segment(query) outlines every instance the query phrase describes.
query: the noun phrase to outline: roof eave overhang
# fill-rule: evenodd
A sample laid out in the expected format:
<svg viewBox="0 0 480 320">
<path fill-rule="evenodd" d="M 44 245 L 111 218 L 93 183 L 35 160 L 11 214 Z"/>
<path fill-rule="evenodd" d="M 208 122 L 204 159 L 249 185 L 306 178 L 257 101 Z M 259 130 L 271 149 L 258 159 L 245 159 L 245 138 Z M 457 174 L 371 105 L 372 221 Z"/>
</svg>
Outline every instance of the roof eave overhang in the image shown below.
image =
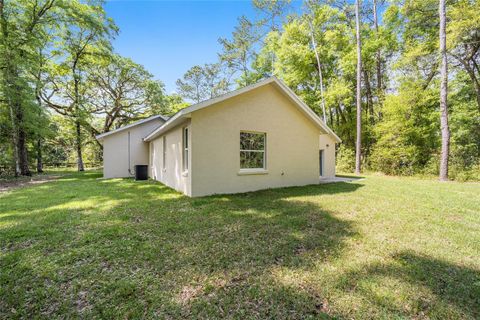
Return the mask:
<svg viewBox="0 0 480 320">
<path fill-rule="evenodd" d="M 103 141 L 105 137 L 111 136 L 111 135 L 122 132 L 130 128 L 133 128 L 137 126 L 142 125 L 151 121 L 160 119 L 164 121 L 165 123 L 169 119 L 162 115 L 157 115 L 149 118 L 144 119 L 117 129 L 97 135 L 95 137 L 99 142 Z"/>
<path fill-rule="evenodd" d="M 183 122 L 184 119 L 190 117 L 191 113 L 192 112 L 181 112 L 184 110 L 182 110 L 175 115 L 166 122 L 160 127 L 156 129 L 148 135 L 143 139 L 146 143 L 153 140 L 167 131 Z"/>
<path fill-rule="evenodd" d="M 330 134 L 334 138 L 337 143 L 341 143 L 342 141 L 324 122 L 321 118 L 296 95 L 291 89 L 282 82 L 275 78 L 275 82 L 288 96 L 292 101 L 298 105 L 303 113 L 309 118 L 321 129 L 326 133 L 324 134 Z"/>
<path fill-rule="evenodd" d="M 161 126 L 144 138 L 144 141 L 149 142 L 182 122 L 184 118 L 190 117 L 191 113 L 196 111 L 242 94 L 262 86 L 273 83 L 283 91 L 300 109 L 305 115 L 309 118 L 323 131 L 327 134 L 331 135 L 337 143 L 341 143 L 343 141 L 313 112 L 292 90 L 276 77 L 272 77 L 257 83 L 212 99 L 193 105 L 182 110 L 169 119 Z"/>
</svg>

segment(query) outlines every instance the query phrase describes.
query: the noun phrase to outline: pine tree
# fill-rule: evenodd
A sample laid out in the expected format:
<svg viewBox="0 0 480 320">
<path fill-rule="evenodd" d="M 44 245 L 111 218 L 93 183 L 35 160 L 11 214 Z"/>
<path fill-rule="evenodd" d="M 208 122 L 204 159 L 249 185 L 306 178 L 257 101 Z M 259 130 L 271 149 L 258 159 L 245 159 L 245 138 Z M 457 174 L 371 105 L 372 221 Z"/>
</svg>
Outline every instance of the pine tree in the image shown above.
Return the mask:
<svg viewBox="0 0 480 320">
<path fill-rule="evenodd" d="M 439 31 L 440 45 L 441 71 L 440 105 L 441 139 L 442 139 L 441 148 L 441 158 L 439 179 L 442 181 L 448 181 L 448 175 L 449 152 L 450 142 L 450 133 L 448 121 L 448 106 L 447 102 L 448 88 L 448 72 L 446 42 L 446 0 L 439 0 L 439 9 L 440 27 Z"/>
<path fill-rule="evenodd" d="M 356 158 L 355 173 L 360 175 L 361 171 L 361 159 L 362 119 L 361 94 L 361 79 L 362 67 L 361 48 L 360 25 L 360 4 L 361 0 L 356 0 L 355 6 L 356 26 L 356 32 L 357 54 L 357 72 L 356 97 L 357 116 L 356 125 Z"/>
</svg>

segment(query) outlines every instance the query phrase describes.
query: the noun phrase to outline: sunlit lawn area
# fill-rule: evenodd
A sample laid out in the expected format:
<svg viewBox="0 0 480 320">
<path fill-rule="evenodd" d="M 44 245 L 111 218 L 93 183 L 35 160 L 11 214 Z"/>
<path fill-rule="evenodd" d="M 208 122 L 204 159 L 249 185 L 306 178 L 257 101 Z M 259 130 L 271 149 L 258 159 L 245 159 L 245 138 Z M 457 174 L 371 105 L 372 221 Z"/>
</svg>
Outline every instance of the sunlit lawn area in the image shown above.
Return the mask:
<svg viewBox="0 0 480 320">
<path fill-rule="evenodd" d="M 50 182 L 0 193 L 0 318 L 229 318 L 246 319 L 355 318 L 478 319 L 480 315 L 480 183 L 441 183 L 431 180 L 374 176 L 355 182 L 270 190 L 244 194 L 190 199 L 156 182 L 137 182 L 128 179 L 102 180 L 99 172 L 89 172 L 82 174 L 71 174 Z"/>
</svg>

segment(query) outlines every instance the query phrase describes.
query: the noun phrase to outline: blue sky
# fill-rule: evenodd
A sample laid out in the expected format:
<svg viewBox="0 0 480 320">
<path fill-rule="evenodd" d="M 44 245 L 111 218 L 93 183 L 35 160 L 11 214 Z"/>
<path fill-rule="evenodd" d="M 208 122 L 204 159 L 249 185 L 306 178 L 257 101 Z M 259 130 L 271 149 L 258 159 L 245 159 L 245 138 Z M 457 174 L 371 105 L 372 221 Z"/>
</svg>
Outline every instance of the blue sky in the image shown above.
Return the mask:
<svg viewBox="0 0 480 320">
<path fill-rule="evenodd" d="M 131 58 L 136 62 L 142 64 L 158 79 L 165 83 L 167 94 L 175 91 L 175 81 L 179 78 L 192 66 L 198 64 L 211 63 L 216 61 L 220 46 L 217 41 L 219 37 L 229 37 L 237 21 L 237 17 L 244 15 L 253 19 L 256 15 L 250 0 L 196 1 L 172 1 L 152 0 L 148 1 L 132 0 L 110 0 L 104 5 L 108 15 L 113 18 L 120 29 L 120 33 L 114 41 L 114 47 L 117 53 Z"/>
</svg>

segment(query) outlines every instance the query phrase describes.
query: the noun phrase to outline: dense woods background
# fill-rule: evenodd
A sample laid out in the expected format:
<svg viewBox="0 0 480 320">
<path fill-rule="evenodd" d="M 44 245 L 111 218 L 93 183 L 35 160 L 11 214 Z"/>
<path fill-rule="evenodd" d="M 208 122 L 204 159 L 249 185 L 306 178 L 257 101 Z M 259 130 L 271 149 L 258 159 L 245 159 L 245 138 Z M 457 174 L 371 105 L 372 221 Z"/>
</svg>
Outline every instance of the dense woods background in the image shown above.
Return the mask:
<svg viewBox="0 0 480 320">
<path fill-rule="evenodd" d="M 353 171 L 355 166 L 357 110 L 361 110 L 361 165 L 365 169 L 403 175 L 439 173 L 441 148 L 441 110 L 448 113 L 450 139 L 448 157 L 450 165 L 450 178 L 462 180 L 480 179 L 480 57 L 480 0 L 453 0 L 446 3 L 446 61 L 448 65 L 448 87 L 441 85 L 440 15 L 439 0 L 395 0 L 389 1 L 365 0 L 361 3 L 349 1 L 304 1 L 300 10 L 292 10 L 289 1 L 254 0 L 252 4 L 257 10 L 256 18 L 239 17 L 237 25 L 229 38 L 219 39 L 222 48 L 217 61 L 191 67 L 177 83 L 177 94 L 166 94 L 162 83 L 135 61 L 116 54 L 111 42 L 119 31 L 114 22 L 107 17 L 100 1 L 55 0 L 0 0 L 0 173 L 5 174 L 30 175 L 33 170 L 41 172 L 44 165 L 60 165 L 73 164 L 81 171 L 87 166 L 101 163 L 101 145 L 94 139 L 95 135 L 155 114 L 172 115 L 181 108 L 274 75 L 280 78 L 323 118 L 344 141 L 338 149 L 338 168 L 343 171 Z M 357 70 L 357 50 L 355 4 L 359 5 L 359 35 L 361 40 L 360 99 L 358 109 L 356 102 Z M 441 87 L 448 96 L 447 108 L 440 108 Z"/>
</svg>

